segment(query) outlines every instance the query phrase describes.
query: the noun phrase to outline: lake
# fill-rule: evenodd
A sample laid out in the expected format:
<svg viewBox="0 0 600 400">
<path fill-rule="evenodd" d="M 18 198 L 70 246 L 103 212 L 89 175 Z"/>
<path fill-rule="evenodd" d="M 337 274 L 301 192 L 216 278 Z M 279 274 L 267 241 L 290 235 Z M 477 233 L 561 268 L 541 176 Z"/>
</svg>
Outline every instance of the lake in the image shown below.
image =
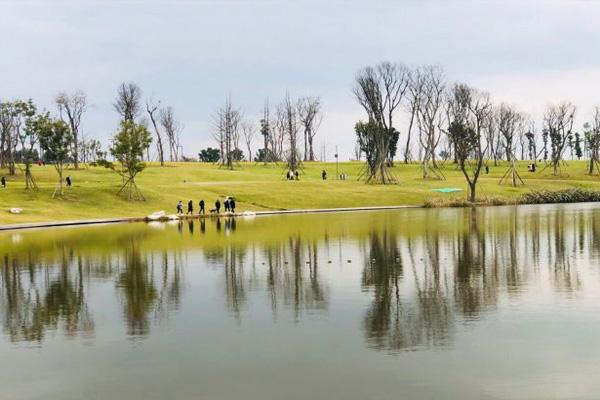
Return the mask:
<svg viewBox="0 0 600 400">
<path fill-rule="evenodd" d="M 139 223 L 0 232 L 0 400 L 35 399 L 555 399 L 598 399 L 600 392 L 600 210 L 595 204 L 573 205 L 503 207 L 472 209 L 428 209 L 211 219 L 169 223 Z"/>
</svg>

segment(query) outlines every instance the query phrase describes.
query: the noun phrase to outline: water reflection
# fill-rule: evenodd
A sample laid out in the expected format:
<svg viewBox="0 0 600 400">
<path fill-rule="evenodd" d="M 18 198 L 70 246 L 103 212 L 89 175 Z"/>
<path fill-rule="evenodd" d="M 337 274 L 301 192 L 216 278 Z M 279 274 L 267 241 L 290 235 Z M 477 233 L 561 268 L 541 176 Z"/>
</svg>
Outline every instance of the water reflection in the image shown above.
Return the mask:
<svg viewBox="0 0 600 400">
<path fill-rule="evenodd" d="M 105 306 L 102 300 L 90 300 L 92 294 L 108 282 L 117 296 L 127 336 L 148 337 L 156 324 L 169 323 L 169 315 L 181 311 L 186 285 L 186 271 L 211 270 L 219 278 L 208 283 L 217 288 L 222 303 L 237 322 L 243 325 L 256 309 L 268 305 L 273 321 L 288 315 L 299 325 L 306 315 L 327 315 L 336 299 L 333 293 L 341 283 L 332 278 L 334 271 L 344 268 L 336 277 L 354 288 L 354 296 L 366 296 L 367 302 L 357 318 L 368 346 L 377 350 L 395 353 L 400 351 L 452 346 L 460 325 L 474 324 L 496 310 L 506 299 L 517 299 L 532 288 L 546 285 L 557 295 L 575 296 L 585 288 L 578 261 L 600 254 L 600 213 L 587 209 L 552 208 L 522 208 L 418 211 L 417 217 L 404 213 L 374 213 L 362 215 L 359 224 L 352 218 L 337 220 L 332 217 L 307 217 L 309 222 L 301 227 L 273 219 L 254 224 L 230 218 L 180 222 L 160 230 L 144 225 L 132 225 L 107 236 L 108 228 L 95 228 L 104 234 L 87 240 L 75 230 L 19 247 L 3 247 L 0 302 L 3 331 L 11 341 L 43 342 L 49 332 L 59 332 L 67 336 L 95 337 L 96 328 L 95 314 Z M 412 224 L 406 224 L 405 218 L 417 218 Z M 189 258 L 201 261 L 190 265 Z M 264 232 L 280 232 L 275 237 Z M 28 243 L 25 235 L 20 242 Z"/>
</svg>

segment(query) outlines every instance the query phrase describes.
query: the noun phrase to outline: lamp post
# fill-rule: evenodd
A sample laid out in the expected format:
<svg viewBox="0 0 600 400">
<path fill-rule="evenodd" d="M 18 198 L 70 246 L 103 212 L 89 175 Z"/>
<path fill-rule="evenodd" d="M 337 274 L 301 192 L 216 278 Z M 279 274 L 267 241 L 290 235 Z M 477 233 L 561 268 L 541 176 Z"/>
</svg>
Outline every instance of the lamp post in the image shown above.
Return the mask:
<svg viewBox="0 0 600 400">
<path fill-rule="evenodd" d="M 336 151 L 334 156 L 336 160 L 336 179 L 339 179 L 339 173 L 338 152 L 338 147 L 336 144 Z"/>
</svg>

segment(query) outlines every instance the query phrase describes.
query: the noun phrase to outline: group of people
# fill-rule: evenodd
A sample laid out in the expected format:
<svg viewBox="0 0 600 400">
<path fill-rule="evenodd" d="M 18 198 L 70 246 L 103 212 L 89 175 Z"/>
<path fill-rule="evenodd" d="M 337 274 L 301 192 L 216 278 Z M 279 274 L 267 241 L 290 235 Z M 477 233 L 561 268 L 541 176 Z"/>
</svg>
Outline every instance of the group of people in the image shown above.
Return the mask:
<svg viewBox="0 0 600 400">
<path fill-rule="evenodd" d="M 7 186 L 7 182 L 5 177 L 3 176 L 1 177 L 0 178 L 0 187 L 2 188 L 6 188 Z M 72 180 L 70 176 L 67 176 L 65 180 L 66 182 L 67 187 L 71 187 L 72 185 Z"/>
<path fill-rule="evenodd" d="M 223 204 L 218 198 L 215 202 L 215 208 L 210 210 L 211 213 L 220 214 L 222 203 L 224 208 L 225 213 L 235 213 L 236 204 L 235 203 L 235 199 L 229 196 L 228 196 L 223 200 Z M 193 200 L 189 200 L 187 204 L 187 210 L 186 215 L 194 215 L 194 204 Z M 205 202 L 203 199 L 198 202 L 199 208 L 198 215 L 205 215 Z M 180 200 L 177 205 L 177 215 L 183 215 L 184 211 L 183 202 Z"/>
<path fill-rule="evenodd" d="M 299 174 L 298 170 L 293 171 L 289 170 L 286 176 L 287 180 L 299 180 Z"/>
</svg>

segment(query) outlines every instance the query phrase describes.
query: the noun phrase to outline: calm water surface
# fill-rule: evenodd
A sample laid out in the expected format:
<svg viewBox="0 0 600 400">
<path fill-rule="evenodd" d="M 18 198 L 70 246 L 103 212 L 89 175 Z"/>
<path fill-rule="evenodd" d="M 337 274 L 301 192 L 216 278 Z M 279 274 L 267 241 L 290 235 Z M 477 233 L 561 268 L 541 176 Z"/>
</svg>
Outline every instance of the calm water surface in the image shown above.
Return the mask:
<svg viewBox="0 0 600 400">
<path fill-rule="evenodd" d="M 421 210 L 209 220 L 169 224 L 133 224 L 21 231 L 0 233 L 0 399 L 580 399 L 600 399 L 600 208 L 590 205 L 504 207 L 475 210 Z"/>
</svg>

